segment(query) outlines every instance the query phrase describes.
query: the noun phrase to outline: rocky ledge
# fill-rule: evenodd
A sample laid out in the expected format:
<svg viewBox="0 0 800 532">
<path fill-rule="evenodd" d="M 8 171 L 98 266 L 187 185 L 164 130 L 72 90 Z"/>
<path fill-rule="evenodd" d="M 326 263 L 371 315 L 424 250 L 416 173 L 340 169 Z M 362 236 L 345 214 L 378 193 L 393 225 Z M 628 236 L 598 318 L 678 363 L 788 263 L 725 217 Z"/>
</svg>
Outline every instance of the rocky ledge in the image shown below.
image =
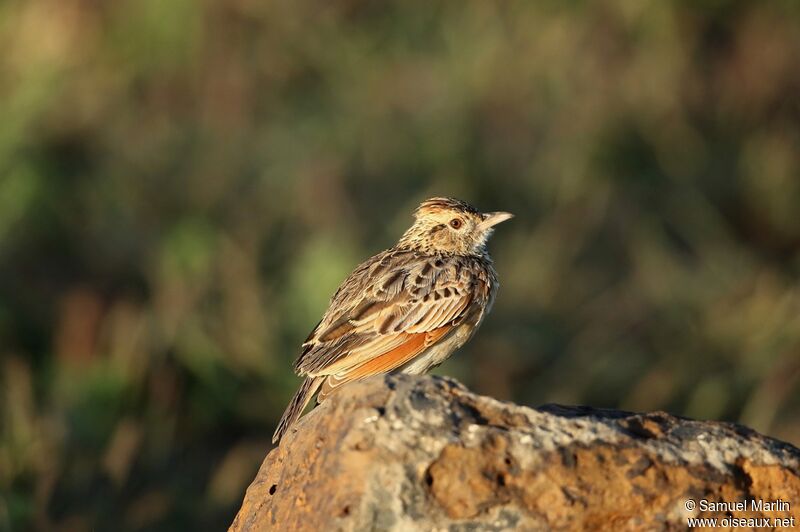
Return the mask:
<svg viewBox="0 0 800 532">
<path fill-rule="evenodd" d="M 610 410 L 549 405 L 533 409 L 476 395 L 449 378 L 394 375 L 377 377 L 346 386 L 305 417 L 265 459 L 230 529 L 234 531 L 273 530 L 486 530 L 687 529 L 689 517 L 726 519 L 763 519 L 757 523 L 800 527 L 800 449 L 738 425 L 711 421 L 695 421 L 660 412 L 639 414 Z"/>
</svg>

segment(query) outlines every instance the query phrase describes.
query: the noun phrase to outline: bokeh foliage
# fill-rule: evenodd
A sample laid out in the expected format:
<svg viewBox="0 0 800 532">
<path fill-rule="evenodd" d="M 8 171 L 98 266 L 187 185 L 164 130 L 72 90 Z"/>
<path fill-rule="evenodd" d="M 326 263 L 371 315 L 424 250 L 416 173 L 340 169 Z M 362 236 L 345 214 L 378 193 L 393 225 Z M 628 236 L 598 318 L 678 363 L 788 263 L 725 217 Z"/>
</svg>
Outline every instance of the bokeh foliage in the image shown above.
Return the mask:
<svg viewBox="0 0 800 532">
<path fill-rule="evenodd" d="M 493 313 L 475 339 L 442 369 L 483 393 L 524 403 L 565 402 L 639 410 L 663 409 L 690 416 L 738 421 L 797 444 L 800 440 L 800 61 L 800 4 L 794 1 L 420 2 L 209 0 L 136 1 L 8 0 L 0 4 L 0 378 L 0 529 L 107 530 L 220 529 L 227 525 L 268 447 L 271 431 L 296 383 L 289 364 L 337 285 L 356 263 L 393 242 L 409 222 L 414 204 L 430 195 L 455 195 L 488 210 L 510 210 L 518 217 L 499 228 L 491 246 L 503 284 Z"/>
</svg>

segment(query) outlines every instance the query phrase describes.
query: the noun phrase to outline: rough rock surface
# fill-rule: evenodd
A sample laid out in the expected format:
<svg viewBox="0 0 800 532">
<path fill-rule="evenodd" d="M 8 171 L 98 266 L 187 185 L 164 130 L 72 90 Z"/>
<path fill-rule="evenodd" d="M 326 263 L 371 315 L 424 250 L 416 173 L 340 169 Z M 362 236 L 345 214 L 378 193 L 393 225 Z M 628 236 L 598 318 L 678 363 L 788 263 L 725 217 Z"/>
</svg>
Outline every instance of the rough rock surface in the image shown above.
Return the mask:
<svg viewBox="0 0 800 532">
<path fill-rule="evenodd" d="M 551 405 L 533 409 L 478 396 L 451 379 L 390 375 L 346 386 L 308 415 L 268 455 L 248 491 L 230 530 L 547 530 L 686 530 L 688 517 L 792 518 L 800 528 L 800 451 L 792 445 L 773 440 L 744 427 L 726 423 L 688 420 L 660 412 L 644 414 Z M 701 501 L 746 503 L 747 511 L 701 510 Z M 784 501 L 769 509 L 750 509 L 757 502 Z M 686 511 L 689 499 L 695 502 L 695 509 Z"/>
</svg>

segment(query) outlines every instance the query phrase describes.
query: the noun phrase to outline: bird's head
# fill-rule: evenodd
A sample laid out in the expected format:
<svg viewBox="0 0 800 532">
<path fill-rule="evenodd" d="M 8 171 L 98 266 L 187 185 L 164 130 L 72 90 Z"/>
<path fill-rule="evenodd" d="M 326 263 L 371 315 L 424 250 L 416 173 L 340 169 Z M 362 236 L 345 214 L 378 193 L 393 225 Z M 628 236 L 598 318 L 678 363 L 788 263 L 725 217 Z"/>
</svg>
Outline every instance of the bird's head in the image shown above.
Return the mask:
<svg viewBox="0 0 800 532">
<path fill-rule="evenodd" d="M 430 254 L 463 255 L 481 255 L 485 253 L 485 245 L 495 225 L 513 217 L 509 212 L 496 212 L 482 213 L 467 203 L 453 198 L 435 197 L 424 201 L 414 212 L 415 222 L 405 233 L 399 242 L 399 247 L 415 250 Z"/>
</svg>

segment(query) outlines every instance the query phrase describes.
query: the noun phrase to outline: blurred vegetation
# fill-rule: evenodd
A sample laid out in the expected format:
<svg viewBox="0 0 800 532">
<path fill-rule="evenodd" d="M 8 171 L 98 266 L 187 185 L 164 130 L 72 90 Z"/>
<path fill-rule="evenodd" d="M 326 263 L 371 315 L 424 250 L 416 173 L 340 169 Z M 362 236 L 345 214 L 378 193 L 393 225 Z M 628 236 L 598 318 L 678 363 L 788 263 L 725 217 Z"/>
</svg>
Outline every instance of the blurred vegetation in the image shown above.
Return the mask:
<svg viewBox="0 0 800 532">
<path fill-rule="evenodd" d="M 490 246 L 503 284 L 493 313 L 473 341 L 439 371 L 456 376 L 480 392 L 530 405 L 559 401 L 638 410 L 663 409 L 688 416 L 738 421 L 797 444 L 800 440 L 800 3 L 788 1 L 451 2 L 335 2 L 10 0 L 0 3 L 0 434 L 0 530 L 220 530 L 228 524 L 267 449 L 274 424 L 297 383 L 289 365 L 340 280 L 361 260 L 393 243 L 407 225 L 415 203 L 431 195 L 454 195 L 483 208 L 510 210 L 518 217 L 500 228 Z"/>
</svg>

